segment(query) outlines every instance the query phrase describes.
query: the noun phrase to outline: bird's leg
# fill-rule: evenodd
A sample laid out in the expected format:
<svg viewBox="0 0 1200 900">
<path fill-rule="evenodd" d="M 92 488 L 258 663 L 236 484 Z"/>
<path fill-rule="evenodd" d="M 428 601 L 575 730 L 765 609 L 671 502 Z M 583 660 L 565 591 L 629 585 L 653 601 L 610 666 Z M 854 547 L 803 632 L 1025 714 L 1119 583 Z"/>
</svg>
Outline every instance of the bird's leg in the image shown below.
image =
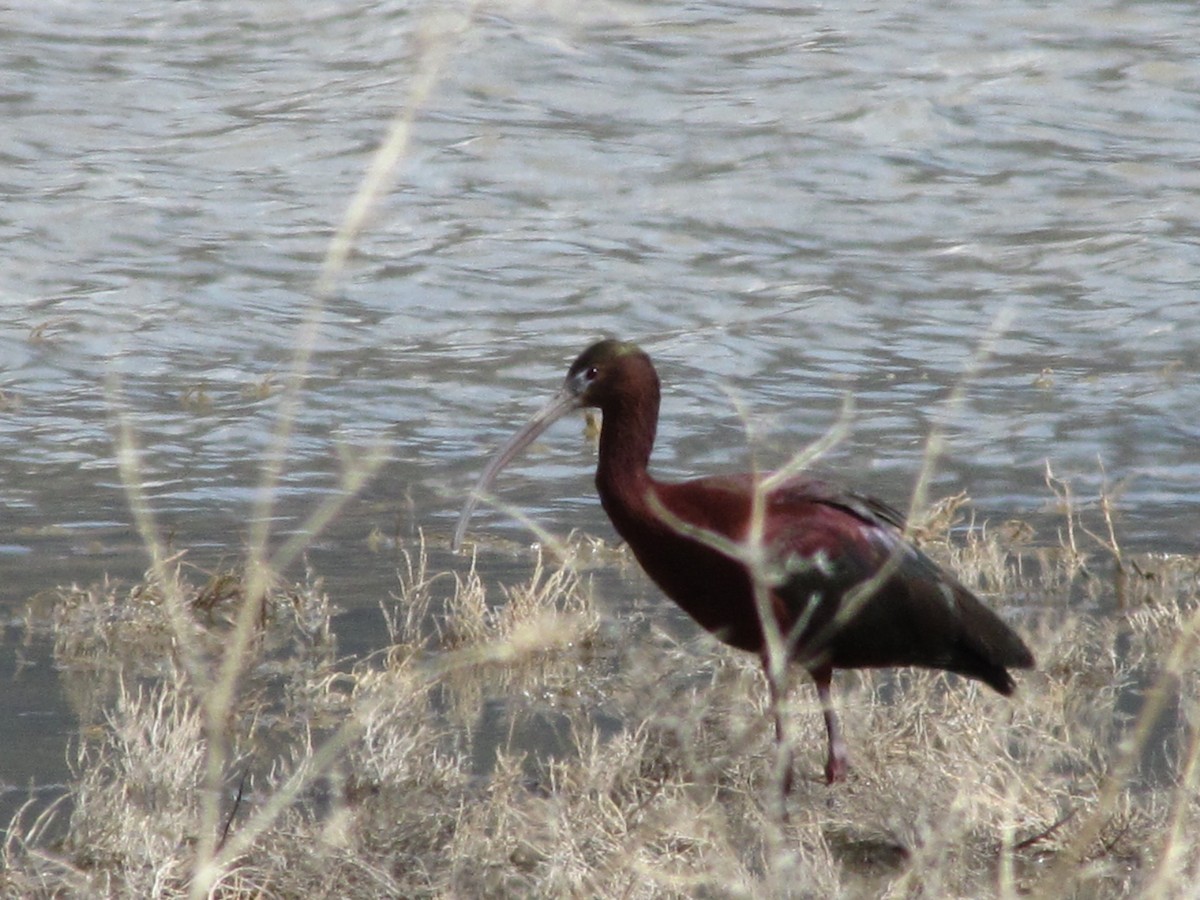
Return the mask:
<svg viewBox="0 0 1200 900">
<path fill-rule="evenodd" d="M 844 741 L 833 705 L 831 690 L 832 668 L 827 666 L 811 673 L 816 685 L 828 734 L 828 755 L 825 767 L 826 783 L 832 784 L 846 779 L 849 766 L 847 746 Z"/>
<path fill-rule="evenodd" d="M 778 679 L 773 672 L 765 653 L 763 659 L 764 670 L 770 693 L 770 705 L 774 721 L 777 747 L 779 752 L 779 764 L 782 768 L 781 794 L 785 802 L 784 810 L 786 810 L 786 798 L 790 795 L 793 784 L 793 750 L 785 739 L 783 699 L 786 692 L 785 686 L 780 684 Z"/>
</svg>

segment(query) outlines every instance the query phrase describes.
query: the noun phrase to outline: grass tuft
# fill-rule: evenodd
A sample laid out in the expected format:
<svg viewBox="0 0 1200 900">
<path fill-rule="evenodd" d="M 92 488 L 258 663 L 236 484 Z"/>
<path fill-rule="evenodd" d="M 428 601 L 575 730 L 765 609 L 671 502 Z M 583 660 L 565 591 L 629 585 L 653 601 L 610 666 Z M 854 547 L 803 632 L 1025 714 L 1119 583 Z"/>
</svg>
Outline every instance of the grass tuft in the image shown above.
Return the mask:
<svg viewBox="0 0 1200 900">
<path fill-rule="evenodd" d="M 697 633 L 684 644 L 654 626 L 608 616 L 587 575 L 532 555 L 528 577 L 510 587 L 487 586 L 473 565 L 465 573 L 431 572 L 424 542 L 405 547 L 397 594 L 385 607 L 388 645 L 367 660 L 338 660 L 331 603 L 317 584 L 273 584 L 263 599 L 236 701 L 229 713 L 212 892 L 220 896 L 979 896 L 1187 896 L 1200 869 L 1196 804 L 1198 678 L 1194 633 L 1200 589 L 1196 559 L 1122 555 L 1138 586 L 1105 613 L 1066 603 L 1081 566 L 1099 578 L 1111 549 L 1079 550 L 1061 563 L 1076 574 L 1043 572 L 1053 557 L 1008 541 L 1006 530 L 974 527 L 952 548 L 950 519 L 923 538 L 981 591 L 1036 599 L 1018 613 L 1040 662 L 1010 701 L 942 672 L 840 673 L 838 692 L 856 764 L 849 782 L 829 789 L 819 780 L 824 740 L 818 705 L 807 685 L 787 692 L 790 739 L 800 776 L 783 821 L 775 813 L 770 697 L 758 662 Z M 103 584 L 42 595 L 29 625 L 55 634 L 55 657 L 81 716 L 68 797 L 42 818 L 13 820 L 2 854 L 7 895 L 184 897 L 192 891 L 206 807 L 208 732 L 191 671 L 173 661 L 179 623 L 151 576 L 139 585 Z M 213 670 L 246 595 L 243 574 L 201 576 L 177 563 L 174 574 L 194 657 Z M 1153 699 L 1164 711 L 1146 727 L 1143 712 Z M 575 538 L 584 555 L 597 552 L 594 540 Z M 624 584 L 646 587 L 630 569 Z"/>
</svg>

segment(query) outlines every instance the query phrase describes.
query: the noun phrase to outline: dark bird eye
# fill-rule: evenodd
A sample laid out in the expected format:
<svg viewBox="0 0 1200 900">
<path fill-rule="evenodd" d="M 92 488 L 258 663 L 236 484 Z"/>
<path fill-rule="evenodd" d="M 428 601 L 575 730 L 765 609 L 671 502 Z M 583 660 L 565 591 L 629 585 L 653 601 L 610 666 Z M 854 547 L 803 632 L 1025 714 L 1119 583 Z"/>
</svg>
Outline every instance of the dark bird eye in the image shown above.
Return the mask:
<svg viewBox="0 0 1200 900">
<path fill-rule="evenodd" d="M 585 378 L 589 381 L 593 380 L 597 377 L 598 373 L 598 369 L 596 366 L 592 366 L 587 370 L 585 374 Z"/>
</svg>

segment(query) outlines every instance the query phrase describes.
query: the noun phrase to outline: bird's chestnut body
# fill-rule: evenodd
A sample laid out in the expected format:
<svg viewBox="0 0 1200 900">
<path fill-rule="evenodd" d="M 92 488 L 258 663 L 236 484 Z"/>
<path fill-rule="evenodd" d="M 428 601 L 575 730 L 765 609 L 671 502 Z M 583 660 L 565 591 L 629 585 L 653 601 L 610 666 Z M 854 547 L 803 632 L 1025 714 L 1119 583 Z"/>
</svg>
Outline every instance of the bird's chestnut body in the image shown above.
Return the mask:
<svg viewBox="0 0 1200 900">
<path fill-rule="evenodd" d="M 902 517 L 887 505 L 821 480 L 798 476 L 775 483 L 750 474 L 708 477 L 677 483 L 657 482 L 648 472 L 659 412 L 660 383 L 649 357 L 633 344 L 609 340 L 594 344 L 576 359 L 558 396 L 495 456 L 463 511 L 455 537 L 457 546 L 476 499 L 507 462 L 563 413 L 584 406 L 598 407 L 604 414 L 595 484 L 605 511 L 650 578 L 703 628 L 734 647 L 767 657 L 767 636 L 758 610 L 765 604 L 789 657 L 809 670 L 818 685 L 829 733 L 826 780 L 840 780 L 847 772 L 847 756 L 829 698 L 830 675 L 834 668 L 916 666 L 940 669 L 980 680 L 1006 696 L 1015 688 L 1007 668 L 1031 668 L 1034 658 L 1018 635 L 964 586 L 906 539 Z M 756 491 L 761 519 L 761 553 L 747 552 Z"/>
</svg>

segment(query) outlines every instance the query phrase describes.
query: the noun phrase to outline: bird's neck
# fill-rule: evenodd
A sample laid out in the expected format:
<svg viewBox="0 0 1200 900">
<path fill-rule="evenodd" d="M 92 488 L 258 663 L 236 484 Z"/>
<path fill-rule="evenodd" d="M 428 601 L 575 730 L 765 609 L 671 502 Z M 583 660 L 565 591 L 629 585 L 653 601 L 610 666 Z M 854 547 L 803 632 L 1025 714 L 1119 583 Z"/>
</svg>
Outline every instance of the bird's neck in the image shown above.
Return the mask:
<svg viewBox="0 0 1200 900">
<path fill-rule="evenodd" d="M 604 406 L 596 478 L 597 488 L 604 506 L 618 531 L 624 533 L 623 524 L 633 519 L 646 517 L 648 510 L 648 493 L 652 484 L 648 471 L 648 464 L 654 444 L 659 407 L 659 396 L 656 390 L 641 396 L 621 397 Z"/>
</svg>

